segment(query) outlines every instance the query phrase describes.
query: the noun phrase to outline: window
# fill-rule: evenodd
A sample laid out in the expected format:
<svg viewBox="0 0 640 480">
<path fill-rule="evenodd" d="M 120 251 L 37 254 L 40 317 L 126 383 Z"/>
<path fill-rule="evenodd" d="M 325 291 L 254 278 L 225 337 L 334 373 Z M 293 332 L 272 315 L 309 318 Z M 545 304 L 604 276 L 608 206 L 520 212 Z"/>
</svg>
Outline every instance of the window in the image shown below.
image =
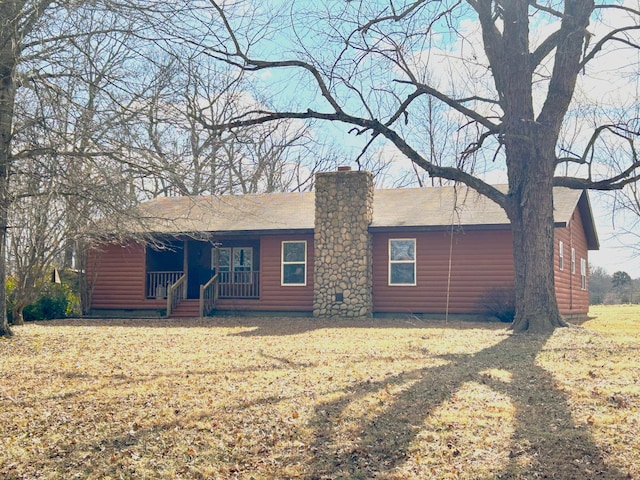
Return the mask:
<svg viewBox="0 0 640 480">
<path fill-rule="evenodd" d="M 571 273 L 574 274 L 576 273 L 576 263 L 575 252 L 575 248 L 571 248 Z"/>
<path fill-rule="evenodd" d="M 389 239 L 389 285 L 416 285 L 416 259 L 415 255 L 416 239 Z"/>
<path fill-rule="evenodd" d="M 564 268 L 564 244 L 561 240 L 559 243 L 559 270 L 561 270 L 561 272 Z"/>
<path fill-rule="evenodd" d="M 223 247 L 221 248 L 214 248 L 212 252 L 212 270 L 219 274 L 219 281 L 222 283 L 252 283 L 253 279 L 252 273 L 253 267 L 253 247 Z"/>
<path fill-rule="evenodd" d="M 233 247 L 233 283 L 251 283 L 252 281 L 253 251 L 252 247 Z"/>
<path fill-rule="evenodd" d="M 282 260 L 281 285 L 298 285 L 302 286 L 306 285 L 306 257 L 307 241 L 282 241 Z"/>
<path fill-rule="evenodd" d="M 217 272 L 231 272 L 231 248 L 214 248 L 212 251 L 212 270 L 215 270 Z"/>
<path fill-rule="evenodd" d="M 582 258 L 580 260 L 581 284 L 581 288 L 582 290 L 586 290 L 586 272 L 587 268 L 586 263 L 586 259 Z"/>
</svg>

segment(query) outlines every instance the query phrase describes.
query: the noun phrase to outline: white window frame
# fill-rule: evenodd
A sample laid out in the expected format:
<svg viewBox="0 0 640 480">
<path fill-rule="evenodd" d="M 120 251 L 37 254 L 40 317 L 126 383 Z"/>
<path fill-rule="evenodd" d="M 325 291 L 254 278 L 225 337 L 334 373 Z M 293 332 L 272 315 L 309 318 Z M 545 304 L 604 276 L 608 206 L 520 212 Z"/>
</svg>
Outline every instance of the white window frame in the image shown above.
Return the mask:
<svg viewBox="0 0 640 480">
<path fill-rule="evenodd" d="M 253 283 L 254 260 L 254 247 L 244 246 L 239 247 L 216 247 L 212 248 L 211 263 L 211 269 L 216 271 L 217 274 L 229 274 L 223 277 L 227 279 L 225 282 L 236 284 L 249 284 Z M 236 264 L 236 254 L 244 249 L 246 256 L 248 252 L 249 261 L 249 265 L 240 266 Z M 229 266 L 220 267 L 219 262 L 219 257 L 222 250 L 227 253 L 229 260 Z"/>
<path fill-rule="evenodd" d="M 417 286 L 417 271 L 416 267 L 417 261 L 417 243 L 415 238 L 390 238 L 388 241 L 388 286 Z M 392 260 L 391 249 L 392 242 L 396 241 L 409 241 L 413 242 L 413 259 L 409 260 Z M 413 283 L 392 283 L 392 265 L 397 264 L 413 264 Z"/>
<path fill-rule="evenodd" d="M 224 250 L 224 251 L 228 252 L 229 258 L 229 263 L 228 267 L 223 267 L 229 270 L 221 270 L 225 272 L 232 272 L 233 256 L 233 252 L 231 247 L 212 247 L 211 264 L 211 269 L 218 272 L 220 268 L 218 264 L 219 260 L 220 252 Z"/>
<path fill-rule="evenodd" d="M 307 286 L 308 269 L 307 267 L 308 249 L 307 240 L 288 240 L 281 242 L 281 286 L 289 287 L 290 286 Z M 304 268 L 304 281 L 301 283 L 285 283 L 285 276 L 284 272 L 285 268 L 285 265 L 302 265 Z M 296 244 L 294 243 L 301 244 L 300 243 L 304 244 L 304 261 L 285 261 L 284 252 L 285 244 Z"/>
<path fill-rule="evenodd" d="M 253 271 L 253 247 L 233 247 L 232 252 L 232 268 L 233 272 L 249 272 Z M 237 261 L 236 262 L 238 253 L 242 257 L 244 251 L 244 258 L 248 260 L 248 266 L 245 259 L 245 265 L 239 265 Z"/>
<path fill-rule="evenodd" d="M 572 247 L 571 250 L 571 273 L 574 274 L 576 273 L 576 263 L 575 248 Z"/>
<path fill-rule="evenodd" d="M 559 241 L 559 270 L 562 271 L 564 270 L 564 245 L 563 241 Z"/>
<path fill-rule="evenodd" d="M 586 291 L 587 287 L 586 281 L 587 279 L 587 271 L 586 273 L 587 268 L 586 263 L 586 259 L 582 258 L 580 259 L 581 279 L 581 289 Z"/>
</svg>

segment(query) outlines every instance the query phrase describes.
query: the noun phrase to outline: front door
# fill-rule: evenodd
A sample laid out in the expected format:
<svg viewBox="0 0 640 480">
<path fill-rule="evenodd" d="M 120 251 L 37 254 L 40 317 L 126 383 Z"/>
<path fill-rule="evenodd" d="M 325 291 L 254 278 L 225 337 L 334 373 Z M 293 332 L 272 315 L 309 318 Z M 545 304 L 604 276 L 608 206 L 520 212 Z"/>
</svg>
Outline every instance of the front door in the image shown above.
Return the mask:
<svg viewBox="0 0 640 480">
<path fill-rule="evenodd" d="M 187 280 L 187 299 L 198 299 L 200 294 L 200 286 L 209 281 L 213 274 L 211 268 L 211 245 L 207 242 L 189 241 L 187 248 L 188 277 Z"/>
</svg>

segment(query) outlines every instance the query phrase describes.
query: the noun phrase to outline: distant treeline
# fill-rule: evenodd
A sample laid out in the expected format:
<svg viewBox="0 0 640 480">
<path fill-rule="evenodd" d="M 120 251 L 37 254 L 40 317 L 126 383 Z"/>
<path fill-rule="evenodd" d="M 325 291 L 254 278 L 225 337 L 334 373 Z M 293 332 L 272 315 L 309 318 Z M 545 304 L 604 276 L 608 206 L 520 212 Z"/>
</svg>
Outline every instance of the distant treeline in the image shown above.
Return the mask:
<svg viewBox="0 0 640 480">
<path fill-rule="evenodd" d="M 593 267 L 590 272 L 589 285 L 589 290 L 590 304 L 611 304 L 640 303 L 640 279 L 632 279 L 628 273 L 623 271 L 618 271 L 610 275 L 601 267 Z"/>
</svg>

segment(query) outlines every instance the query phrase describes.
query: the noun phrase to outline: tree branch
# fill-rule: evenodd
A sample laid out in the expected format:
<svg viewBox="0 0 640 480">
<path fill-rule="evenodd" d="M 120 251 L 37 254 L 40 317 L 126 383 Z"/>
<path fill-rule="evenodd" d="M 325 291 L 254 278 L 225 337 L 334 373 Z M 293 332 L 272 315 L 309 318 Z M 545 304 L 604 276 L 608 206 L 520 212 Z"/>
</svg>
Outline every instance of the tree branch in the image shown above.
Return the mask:
<svg viewBox="0 0 640 480">
<path fill-rule="evenodd" d="M 493 131 L 497 131 L 500 126 L 492 122 L 485 117 L 461 104 L 459 100 L 454 99 L 431 87 L 425 84 L 414 84 L 411 82 L 396 80 L 396 82 L 403 84 L 411 84 L 416 86 L 416 91 L 413 95 L 422 94 L 427 94 L 436 98 L 457 111 L 487 128 Z"/>
<path fill-rule="evenodd" d="M 626 40 L 617 38 L 616 39 L 615 35 L 622 32 L 637 30 L 640 30 L 640 25 L 635 25 L 633 26 L 629 26 L 623 27 L 613 30 L 609 32 L 595 44 L 591 51 L 585 56 L 579 64 L 579 70 L 583 68 L 588 62 L 592 60 L 608 41 L 615 40 L 623 42 L 635 47 L 636 48 L 640 48 L 637 44 L 633 44 Z"/>
<path fill-rule="evenodd" d="M 216 1 L 210 0 L 210 2 L 221 18 L 224 24 L 225 28 L 233 43 L 236 52 L 232 54 L 222 51 L 217 51 L 216 54 L 221 55 L 227 58 L 234 57 L 241 59 L 243 63 L 235 63 L 235 65 L 247 71 L 257 71 L 270 68 L 278 68 L 297 67 L 306 70 L 311 73 L 320 89 L 322 95 L 329 103 L 336 112 L 341 112 L 341 107 L 331 93 L 319 70 L 310 64 L 299 60 L 271 61 L 265 61 L 250 58 L 247 54 L 242 51 L 240 44 L 234 32 L 222 7 L 220 7 Z"/>
<path fill-rule="evenodd" d="M 317 112 L 309 109 L 305 112 L 275 112 L 255 111 L 249 112 L 242 116 L 253 115 L 259 115 L 254 118 L 240 119 L 218 125 L 202 125 L 206 128 L 213 130 L 225 130 L 242 127 L 261 124 L 281 119 L 315 119 L 340 122 L 360 127 L 365 131 L 370 130 L 375 135 L 382 135 L 390 141 L 408 158 L 432 176 L 461 182 L 465 184 L 504 207 L 506 203 L 506 195 L 480 179 L 455 167 L 444 167 L 436 165 L 428 161 L 412 148 L 393 130 L 386 125 L 375 119 L 366 119 L 349 115 L 343 112 L 327 113 Z"/>
</svg>

